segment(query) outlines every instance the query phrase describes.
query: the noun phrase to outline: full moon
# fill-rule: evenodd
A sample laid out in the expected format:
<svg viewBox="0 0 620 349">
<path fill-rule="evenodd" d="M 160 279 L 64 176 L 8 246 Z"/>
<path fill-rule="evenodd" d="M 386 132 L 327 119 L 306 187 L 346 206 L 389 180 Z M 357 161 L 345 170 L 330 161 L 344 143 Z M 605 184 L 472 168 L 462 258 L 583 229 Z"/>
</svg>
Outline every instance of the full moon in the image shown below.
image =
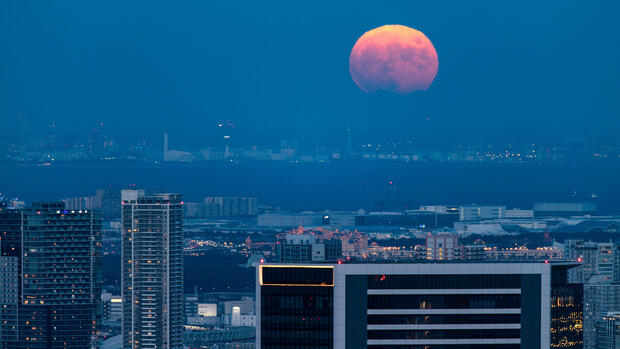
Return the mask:
<svg viewBox="0 0 620 349">
<path fill-rule="evenodd" d="M 354 81 L 363 92 L 372 93 L 381 90 L 401 94 L 406 94 L 419 90 L 427 90 L 433 82 L 438 70 L 438 59 L 436 50 L 430 40 L 420 31 L 401 25 L 385 25 L 364 33 L 355 43 L 350 56 L 350 72 Z"/>
</svg>

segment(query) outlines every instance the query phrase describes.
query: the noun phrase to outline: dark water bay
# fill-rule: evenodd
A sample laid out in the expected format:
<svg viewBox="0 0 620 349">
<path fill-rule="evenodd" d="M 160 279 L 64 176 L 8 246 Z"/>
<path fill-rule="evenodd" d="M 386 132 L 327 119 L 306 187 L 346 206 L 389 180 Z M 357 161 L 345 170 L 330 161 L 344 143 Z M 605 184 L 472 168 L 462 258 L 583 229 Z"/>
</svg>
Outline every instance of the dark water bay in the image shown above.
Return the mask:
<svg viewBox="0 0 620 349">
<path fill-rule="evenodd" d="M 535 201 L 589 200 L 592 193 L 599 195 L 596 201 L 601 213 L 620 212 L 620 161 L 609 160 L 600 162 L 524 164 L 514 163 L 496 163 L 418 162 L 414 163 L 357 161 L 353 162 L 311 163 L 307 164 L 276 162 L 244 163 L 237 164 L 225 163 L 69 163 L 46 166 L 0 164 L 0 191 L 11 197 L 17 196 L 27 201 L 52 200 L 75 195 L 92 195 L 96 189 L 110 186 L 120 188 L 133 184 L 144 187 L 183 193 L 186 201 L 199 201 L 205 196 L 236 195 L 260 196 L 262 203 L 291 210 L 341 209 L 376 209 L 376 202 L 388 197 L 388 183 L 392 179 L 395 188 L 389 196 L 395 206 L 406 201 L 410 208 L 422 204 L 504 204 L 510 207 L 531 208 Z"/>
</svg>

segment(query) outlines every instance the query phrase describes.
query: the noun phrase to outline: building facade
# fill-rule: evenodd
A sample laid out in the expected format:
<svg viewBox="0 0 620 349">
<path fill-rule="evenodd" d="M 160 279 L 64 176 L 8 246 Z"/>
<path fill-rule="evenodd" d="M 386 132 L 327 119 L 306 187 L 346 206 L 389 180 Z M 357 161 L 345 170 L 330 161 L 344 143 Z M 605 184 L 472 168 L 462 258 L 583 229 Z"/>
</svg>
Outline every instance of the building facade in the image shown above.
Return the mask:
<svg viewBox="0 0 620 349">
<path fill-rule="evenodd" d="M 460 258 L 463 260 L 472 261 L 478 261 L 487 259 L 485 247 L 487 247 L 483 244 L 474 244 L 472 245 L 465 245 L 461 246 Z"/>
<path fill-rule="evenodd" d="M 73 197 L 66 198 L 62 200 L 65 204 L 65 208 L 69 210 L 91 210 L 97 208 L 99 208 L 96 202 L 96 196 L 77 196 Z"/>
<path fill-rule="evenodd" d="M 596 323 L 596 338 L 595 349 L 617 349 L 620 345 L 620 312 L 609 312 L 607 313 L 602 313 Z"/>
<path fill-rule="evenodd" d="M 3 342 L 17 343 L 17 317 L 18 295 L 18 261 L 17 257 L 4 256 L 0 256 L 0 349 L 5 348 Z M 0 247 L 2 242 L 0 241 Z"/>
<path fill-rule="evenodd" d="M 204 202 L 206 206 L 206 217 L 237 217 L 254 216 L 258 215 L 259 201 L 258 197 L 206 197 Z"/>
<path fill-rule="evenodd" d="M 566 242 L 565 255 L 565 259 L 569 261 L 576 261 L 581 263 L 581 266 L 573 269 L 569 272 L 569 281 L 577 283 L 586 283 L 593 275 L 599 275 L 605 280 L 610 282 L 614 281 L 620 271 L 618 267 L 620 261 L 618 257 L 618 244 L 610 242 L 602 243 L 592 242 L 588 242 L 581 240 L 569 240 Z"/>
<path fill-rule="evenodd" d="M 8 304 L 2 304 L 3 314 L 3 340 L 5 348 L 94 348 L 97 344 L 101 321 L 101 221 L 97 213 L 89 210 L 66 210 L 63 202 L 37 203 L 20 210 L 0 210 L 1 253 L 3 257 L 13 257 L 17 274 L 17 307 L 13 312 Z"/>
<path fill-rule="evenodd" d="M 336 238 L 330 239 L 317 239 L 313 234 L 287 234 L 284 239 L 278 239 L 275 250 L 278 262 L 285 263 L 329 262 L 335 262 L 342 257 L 342 241 Z"/>
<path fill-rule="evenodd" d="M 122 296 L 117 295 L 113 295 L 110 293 L 103 293 L 102 297 L 103 305 L 103 319 L 110 322 L 118 322 L 122 321 L 123 311 Z"/>
<path fill-rule="evenodd" d="M 65 204 L 65 208 L 68 210 L 90 210 L 94 209 L 100 212 L 101 216 L 104 221 L 116 220 L 120 218 L 120 204 L 121 200 L 120 195 L 120 190 L 113 188 L 108 188 L 104 189 L 97 189 L 95 195 L 91 196 L 78 196 L 66 198 L 62 200 Z"/>
<path fill-rule="evenodd" d="M 537 202 L 534 206 L 534 212 L 535 216 L 552 217 L 562 217 L 579 216 L 596 214 L 597 207 L 595 203 L 581 202 Z"/>
<path fill-rule="evenodd" d="M 460 247 L 458 243 L 458 236 L 455 234 L 437 233 L 439 234 L 428 234 L 426 237 L 426 259 L 433 260 L 451 260 L 460 259 Z"/>
<path fill-rule="evenodd" d="M 500 219 L 505 217 L 506 210 L 506 206 L 481 206 L 474 205 L 470 206 L 463 206 L 459 208 L 459 221 L 476 221 L 488 219 Z"/>
<path fill-rule="evenodd" d="M 257 315 L 257 349 L 330 348 L 340 349 L 445 348 L 515 349 L 582 348 L 581 285 L 567 283 L 566 271 L 575 264 L 560 263 L 419 263 L 413 264 L 262 265 L 257 268 L 257 301 L 259 305 Z"/>
<path fill-rule="evenodd" d="M 427 210 L 408 210 L 402 213 L 400 212 L 373 212 L 366 214 L 359 214 L 355 216 L 355 226 L 383 226 L 400 227 L 433 228 L 452 227 L 459 217 L 457 214 L 435 212 Z"/>
<path fill-rule="evenodd" d="M 288 228 L 302 226 L 319 226 L 324 225 L 324 216 L 325 215 L 313 212 L 305 212 L 301 213 L 267 213 L 259 214 L 257 218 L 258 222 L 258 226 L 265 227 L 284 228 Z"/>
<path fill-rule="evenodd" d="M 95 201 L 96 205 L 99 205 L 102 215 L 103 220 L 117 220 L 120 218 L 121 210 L 121 190 L 114 188 L 107 188 L 103 189 L 96 189 Z"/>
<path fill-rule="evenodd" d="M 599 276 L 593 276 L 584 286 L 583 327 L 584 325 L 584 349 L 594 349 L 596 346 L 596 323 L 599 318 L 601 313 L 606 313 L 612 311 L 620 311 L 620 283 L 613 283 L 605 281 Z"/>
<path fill-rule="evenodd" d="M 180 349 L 183 344 L 183 252 L 182 248 L 183 234 L 183 205 L 180 194 L 156 194 L 148 197 L 141 190 L 122 190 L 122 221 L 123 237 L 122 248 L 123 348 Z"/>
</svg>

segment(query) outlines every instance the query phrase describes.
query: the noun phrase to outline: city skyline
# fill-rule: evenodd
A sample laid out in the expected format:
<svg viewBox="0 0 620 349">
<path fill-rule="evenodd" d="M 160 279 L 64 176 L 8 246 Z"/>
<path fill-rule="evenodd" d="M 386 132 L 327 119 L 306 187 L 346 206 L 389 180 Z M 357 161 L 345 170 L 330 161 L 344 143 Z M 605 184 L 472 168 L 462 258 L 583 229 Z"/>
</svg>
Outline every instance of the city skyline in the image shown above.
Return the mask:
<svg viewBox="0 0 620 349">
<path fill-rule="evenodd" d="M 108 216 L 102 228 L 100 252 L 103 262 L 93 261 L 93 274 L 102 276 L 94 282 L 91 298 L 102 290 L 103 313 L 91 313 L 103 321 L 89 341 L 103 340 L 114 348 L 121 347 L 120 328 L 142 328 L 125 335 L 126 348 L 178 347 L 182 336 L 184 344 L 201 345 L 215 341 L 239 341 L 247 348 L 267 348 L 276 343 L 297 343 L 290 334 L 306 328 L 305 319 L 291 318 L 290 310 L 299 305 L 286 297 L 302 297 L 310 319 L 327 318 L 303 336 L 309 341 L 326 344 L 333 340 L 334 348 L 345 348 L 344 343 L 368 343 L 369 347 L 405 340 L 410 344 L 441 344 L 446 338 L 461 345 L 497 340 L 514 346 L 553 343 L 564 348 L 598 348 L 596 343 L 615 343 L 608 330 L 599 327 L 620 304 L 615 299 L 620 271 L 620 243 L 608 241 L 618 233 L 619 215 L 600 216 L 594 203 L 536 203 L 532 209 L 511 209 L 501 205 L 427 205 L 401 212 L 273 212 L 256 210 L 256 198 L 205 197 L 206 217 L 189 217 L 189 202 L 180 201 L 180 194 L 146 194 L 142 189 L 128 189 L 118 195 L 99 190 L 90 200 L 49 203 L 36 203 L 24 210 L 5 200 L 0 202 L 0 226 L 6 230 L 0 241 L 3 253 L 0 275 L 9 284 L 0 287 L 3 304 L 10 305 L 17 290 L 24 307 L 38 298 L 39 293 L 23 293 L 12 280 L 23 278 L 34 279 L 45 275 L 32 274 L 33 257 L 59 258 L 28 245 L 22 261 L 15 252 L 21 240 L 65 252 L 64 263 L 83 263 L 83 250 L 65 250 L 65 245 L 73 246 L 84 231 L 74 230 L 74 218 Z M 344 299 L 338 287 L 333 299 L 329 294 L 317 293 L 318 305 L 306 291 L 289 289 L 283 277 L 295 277 L 295 284 L 313 283 L 314 276 L 303 272 L 305 279 L 286 273 L 261 278 L 261 270 L 275 262 L 277 268 L 316 268 L 335 268 L 332 286 L 346 287 L 340 274 L 361 275 L 376 287 L 386 290 L 368 292 L 369 317 L 361 322 L 345 320 L 339 306 Z M 467 286 L 470 278 L 480 277 L 481 282 L 492 281 L 481 274 L 494 274 L 499 267 L 517 274 L 540 270 L 541 278 L 536 285 L 522 275 L 511 281 L 511 285 L 522 285 L 521 291 L 480 285 L 482 292 Z M 440 270 L 451 277 L 433 281 L 434 296 L 424 297 L 428 270 Z M 4 337 L 10 345 L 14 311 L 4 306 Z M 347 335 L 324 336 L 328 324 L 347 327 Z M 17 318 L 45 332 L 38 309 L 31 319 Z M 504 312 L 517 314 L 527 307 L 530 321 L 518 316 L 477 315 Z M 247 294 L 253 289 L 250 276 L 258 265 L 256 300 Z M 49 304 L 53 298 L 45 298 L 45 306 L 60 306 L 55 314 L 73 309 L 62 304 Z M 16 230 L 23 211 L 28 214 L 26 229 Z M 298 328 L 280 324 L 282 315 L 295 323 L 301 321 Z M 408 314 L 423 314 L 414 318 L 391 313 L 395 306 Z M 209 276 L 220 274 L 224 269 L 235 272 L 216 281 Z M 71 292 L 82 295 L 87 285 L 73 285 Z M 542 291 L 541 303 L 532 308 L 535 295 Z M 122 219 L 105 212 L 110 210 L 122 210 Z M 266 289 L 274 295 L 257 303 Z M 402 277 L 412 289 L 403 293 Z M 367 332 L 359 332 L 363 323 L 370 320 Z M 475 326 L 473 331 L 462 331 L 461 326 Z M 464 284 L 452 284 L 457 274 Z M 183 320 L 187 326 L 183 333 L 178 329 Z M 115 197 L 120 206 L 105 202 Z M 231 264 L 231 260 L 244 261 L 245 265 Z M 501 331 L 491 335 L 487 327 Z M 346 297 L 359 297 L 346 290 Z M 49 219 L 63 221 L 62 227 Z M 530 322 L 541 320 L 540 326 Z M 550 268 L 560 268 L 551 274 Z"/>
<path fill-rule="evenodd" d="M 107 2 L 2 0 L 0 6 L 0 174 L 0 349 L 569 349 L 620 349 L 620 1 L 529 0 L 502 2 L 484 0 L 313 2 L 111 0 Z"/>
</svg>

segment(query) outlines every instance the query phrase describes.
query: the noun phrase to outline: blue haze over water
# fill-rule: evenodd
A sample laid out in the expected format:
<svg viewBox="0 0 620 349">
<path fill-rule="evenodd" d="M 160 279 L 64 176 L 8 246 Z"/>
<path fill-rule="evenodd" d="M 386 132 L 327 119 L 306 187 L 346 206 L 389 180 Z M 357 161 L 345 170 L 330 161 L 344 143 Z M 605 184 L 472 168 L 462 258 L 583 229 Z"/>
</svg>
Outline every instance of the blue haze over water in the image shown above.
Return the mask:
<svg viewBox="0 0 620 349">
<path fill-rule="evenodd" d="M 288 210 L 336 210 L 377 209 L 376 201 L 387 197 L 389 180 L 393 180 L 398 191 L 391 196 L 395 208 L 399 199 L 413 209 L 423 204 L 504 204 L 510 207 L 531 208 L 536 201 L 588 201 L 593 192 L 599 196 L 594 200 L 603 214 L 620 212 L 620 162 L 612 160 L 599 162 L 524 164 L 433 162 L 408 163 L 363 161 L 301 164 L 276 162 L 228 164 L 224 163 L 167 163 L 158 165 L 145 163 L 78 163 L 56 164 L 49 166 L 23 165 L 0 165 L 0 191 L 11 197 L 17 196 L 27 201 L 52 200 L 79 195 L 93 195 L 96 189 L 110 186 L 120 188 L 133 184 L 142 187 L 183 193 L 186 201 L 201 201 L 204 196 L 259 196 L 262 203 Z"/>
</svg>

